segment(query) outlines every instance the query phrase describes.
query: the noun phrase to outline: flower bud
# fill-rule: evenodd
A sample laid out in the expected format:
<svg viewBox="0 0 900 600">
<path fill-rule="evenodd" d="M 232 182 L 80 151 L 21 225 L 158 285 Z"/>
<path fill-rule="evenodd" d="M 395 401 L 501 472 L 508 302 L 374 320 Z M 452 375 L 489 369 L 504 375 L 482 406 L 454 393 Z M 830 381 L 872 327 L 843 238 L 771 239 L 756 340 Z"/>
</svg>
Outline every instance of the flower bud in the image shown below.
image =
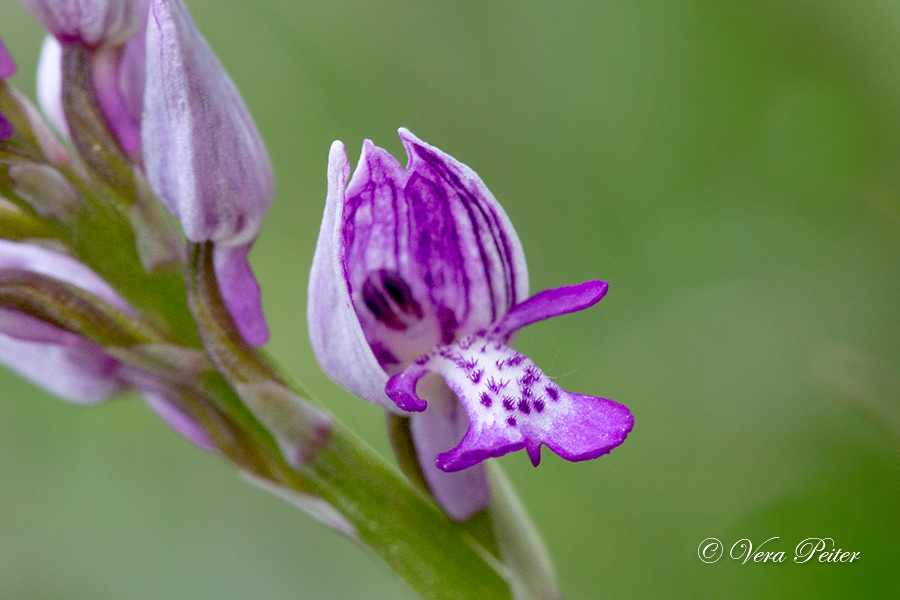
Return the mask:
<svg viewBox="0 0 900 600">
<path fill-rule="evenodd" d="M 141 135 L 147 178 L 156 194 L 180 222 L 188 240 L 196 243 L 211 241 L 215 244 L 215 269 L 224 300 L 241 333 L 249 343 L 259 346 L 268 340 L 268 331 L 262 313 L 258 286 L 247 261 L 247 254 L 260 229 L 273 195 L 273 175 L 265 147 L 245 105 L 233 83 L 194 24 L 181 0 L 153 0 L 148 21 L 146 77 Z"/>
<path fill-rule="evenodd" d="M 27 6 L 50 32 L 42 48 L 38 69 L 38 98 L 45 115 L 62 134 L 69 135 L 62 100 L 63 75 L 62 58 L 64 45 L 85 45 L 92 48 L 91 71 L 96 102 L 107 124 L 124 152 L 132 155 L 140 146 L 139 125 L 143 88 L 144 39 L 149 0 L 122 0 L 108 4 L 101 2 L 84 2 L 77 15 L 72 5 L 80 3 L 28 1 Z"/>
</svg>

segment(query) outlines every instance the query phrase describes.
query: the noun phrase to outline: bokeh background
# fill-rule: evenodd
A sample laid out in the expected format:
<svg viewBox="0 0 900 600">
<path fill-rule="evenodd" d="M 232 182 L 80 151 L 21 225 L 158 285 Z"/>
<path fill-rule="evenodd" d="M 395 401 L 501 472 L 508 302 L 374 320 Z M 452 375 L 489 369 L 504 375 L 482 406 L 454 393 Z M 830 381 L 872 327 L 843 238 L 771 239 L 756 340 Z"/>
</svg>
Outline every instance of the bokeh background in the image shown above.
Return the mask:
<svg viewBox="0 0 900 600">
<path fill-rule="evenodd" d="M 562 0 L 330 2 L 187 0 L 194 17 L 243 94 L 271 151 L 279 192 L 252 259 L 263 288 L 274 356 L 320 400 L 387 456 L 380 410 L 341 391 L 318 371 L 308 343 L 305 322 L 306 281 L 324 201 L 326 153 L 332 139 L 344 139 L 353 163 L 364 137 L 402 157 L 396 129 L 402 125 L 477 169 L 514 221 L 528 256 L 533 291 L 599 277 L 610 281 L 610 294 L 592 310 L 525 329 L 517 345 L 568 389 L 617 399 L 633 409 L 637 425 L 625 445 L 597 461 L 569 465 L 548 452 L 537 470 L 520 454 L 501 460 L 548 541 L 568 600 L 608 598 L 900 597 L 900 376 L 900 75 L 900 4 L 890 0 Z M 35 600 L 412 598 L 412 594 L 367 552 L 239 480 L 228 466 L 176 437 L 134 397 L 93 409 L 66 405 L 5 371 L 0 372 L 0 598 Z M 0 32 L 21 65 L 14 83 L 32 96 L 41 31 L 15 0 L 0 0 Z M 766 547 L 789 555 L 783 564 L 701 563 L 696 550 L 704 538 L 761 543 L 776 536 Z M 841 548 L 862 553 L 854 564 L 793 564 L 792 549 L 807 537 L 832 537 Z"/>
</svg>

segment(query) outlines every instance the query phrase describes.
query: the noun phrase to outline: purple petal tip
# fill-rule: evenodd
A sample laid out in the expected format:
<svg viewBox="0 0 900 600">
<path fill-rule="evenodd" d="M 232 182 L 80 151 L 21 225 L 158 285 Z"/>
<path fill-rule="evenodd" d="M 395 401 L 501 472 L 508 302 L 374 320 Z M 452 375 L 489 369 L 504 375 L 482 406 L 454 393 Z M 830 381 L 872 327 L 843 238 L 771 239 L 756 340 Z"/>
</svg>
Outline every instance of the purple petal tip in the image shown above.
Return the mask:
<svg viewBox="0 0 900 600">
<path fill-rule="evenodd" d="M 427 406 L 427 402 L 418 397 L 415 390 L 417 382 L 426 371 L 422 371 L 412 374 L 407 370 L 390 378 L 387 383 L 385 388 L 385 392 L 388 397 L 395 402 L 400 409 L 410 412 L 421 412 L 425 410 Z"/>
<path fill-rule="evenodd" d="M 222 296 L 229 311 L 240 333 L 248 343 L 254 346 L 262 346 L 269 341 L 269 332 L 262 308 L 260 287 L 251 269 L 247 258 L 250 248 L 250 244 L 235 248 L 217 246 L 214 251 L 214 264 Z"/>
</svg>

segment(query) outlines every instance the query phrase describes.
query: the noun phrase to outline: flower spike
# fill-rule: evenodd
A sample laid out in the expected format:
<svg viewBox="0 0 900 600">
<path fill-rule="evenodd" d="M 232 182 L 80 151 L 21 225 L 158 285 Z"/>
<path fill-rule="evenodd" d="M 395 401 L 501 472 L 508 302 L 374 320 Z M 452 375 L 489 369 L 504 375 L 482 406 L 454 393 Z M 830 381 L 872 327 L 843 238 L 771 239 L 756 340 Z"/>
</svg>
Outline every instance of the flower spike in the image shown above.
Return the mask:
<svg viewBox="0 0 900 600">
<path fill-rule="evenodd" d="M 405 170 L 393 157 L 367 140 L 352 179 L 342 144 L 335 142 L 330 155 L 328 197 L 310 279 L 308 314 L 310 334 L 316 356 L 326 373 L 351 391 L 394 412 L 411 414 L 410 432 L 423 475 L 436 502 L 454 519 L 464 520 L 488 504 L 489 494 L 481 460 L 524 448 L 537 466 L 542 444 L 571 462 L 596 458 L 623 442 L 634 422 L 628 408 L 610 400 L 567 392 L 550 380 L 530 359 L 508 347 L 517 329 L 537 321 L 588 308 L 605 296 L 607 284 L 599 280 L 545 291 L 528 298 L 527 270 L 521 244 L 505 212 L 474 171 L 402 128 L 399 133 L 410 160 Z"/>
<path fill-rule="evenodd" d="M 161 200 L 180 222 L 188 239 L 196 243 L 211 241 L 216 245 L 215 265 L 222 293 L 231 314 L 246 340 L 253 345 L 263 345 L 269 337 L 262 311 L 259 288 L 247 261 L 247 255 L 259 231 L 273 196 L 273 173 L 263 142 L 236 88 L 197 29 L 181 0 L 153 0 L 148 22 L 146 76 L 141 135 L 148 181 Z"/>
</svg>

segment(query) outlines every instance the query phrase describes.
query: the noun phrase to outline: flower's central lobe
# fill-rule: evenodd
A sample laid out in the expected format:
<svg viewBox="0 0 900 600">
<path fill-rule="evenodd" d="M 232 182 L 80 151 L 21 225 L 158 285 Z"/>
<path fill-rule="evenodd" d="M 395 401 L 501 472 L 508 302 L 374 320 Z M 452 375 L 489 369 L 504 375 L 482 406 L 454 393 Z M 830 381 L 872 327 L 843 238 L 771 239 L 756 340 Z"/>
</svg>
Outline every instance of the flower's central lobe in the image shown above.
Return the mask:
<svg viewBox="0 0 900 600">
<path fill-rule="evenodd" d="M 438 456 L 437 466 L 444 471 L 459 471 L 490 457 L 499 456 L 525 447 L 534 465 L 540 462 L 540 445 L 546 445 L 565 459 L 574 461 L 591 459 L 606 453 L 622 442 L 632 427 L 633 419 L 627 408 L 610 400 L 567 392 L 553 382 L 527 357 L 488 335 L 471 335 L 453 344 L 438 347 L 389 380 L 386 391 L 402 410 L 424 411 L 428 403 L 416 394 L 416 382 L 428 372 L 440 373 L 463 404 L 469 419 L 469 430 L 457 447 Z"/>
</svg>

